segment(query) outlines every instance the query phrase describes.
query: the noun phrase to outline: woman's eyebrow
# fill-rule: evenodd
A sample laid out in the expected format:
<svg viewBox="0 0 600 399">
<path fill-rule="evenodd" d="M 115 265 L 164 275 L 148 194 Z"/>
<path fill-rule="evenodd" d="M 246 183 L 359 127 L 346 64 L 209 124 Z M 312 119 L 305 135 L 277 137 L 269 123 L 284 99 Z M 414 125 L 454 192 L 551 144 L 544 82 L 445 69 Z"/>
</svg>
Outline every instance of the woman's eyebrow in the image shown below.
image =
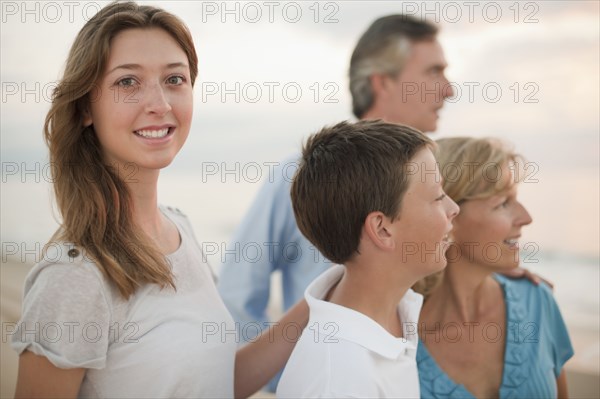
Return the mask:
<svg viewBox="0 0 600 399">
<path fill-rule="evenodd" d="M 136 70 L 143 69 L 143 67 L 139 64 L 132 63 L 128 63 L 126 64 L 122 64 L 115 67 L 109 71 L 108 72 L 109 74 L 119 69 L 132 70 Z M 166 69 L 182 68 L 186 68 L 189 66 L 188 65 L 182 62 L 173 62 L 175 63 L 170 63 L 165 66 Z"/>
</svg>

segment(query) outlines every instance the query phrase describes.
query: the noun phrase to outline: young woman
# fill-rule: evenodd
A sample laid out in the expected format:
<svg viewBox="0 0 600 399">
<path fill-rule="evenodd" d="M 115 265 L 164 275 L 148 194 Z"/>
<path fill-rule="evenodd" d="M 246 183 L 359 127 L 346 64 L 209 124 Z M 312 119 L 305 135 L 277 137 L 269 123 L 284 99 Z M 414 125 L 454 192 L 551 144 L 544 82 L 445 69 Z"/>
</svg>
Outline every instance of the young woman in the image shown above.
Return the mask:
<svg viewBox="0 0 600 399">
<path fill-rule="evenodd" d="M 189 30 L 178 18 L 158 8 L 127 3 L 111 3 L 88 21 L 79 33 L 71 49 L 62 80 L 58 86 L 44 128 L 54 169 L 55 195 L 62 222 L 43 261 L 35 266 L 26 280 L 22 320 L 13 338 L 13 345 L 20 355 L 16 397 L 225 397 L 246 396 L 258 390 L 283 366 L 295 344 L 284 331 L 289 322 L 301 329 L 309 318 L 304 303 L 293 309 L 278 325 L 236 354 L 237 338 L 234 323 L 217 293 L 209 266 L 205 263 L 188 219 L 179 210 L 157 206 L 157 182 L 160 170 L 170 164 L 186 140 L 190 129 L 193 105 L 192 89 L 197 75 L 197 57 Z"/>
<path fill-rule="evenodd" d="M 419 324 L 420 341 L 417 358 L 422 398 L 470 397 L 531 398 L 568 397 L 563 365 L 574 354 L 567 330 L 550 289 L 544 284 L 535 285 L 527 279 L 511 280 L 499 274 L 519 266 L 519 240 L 522 228 L 532 222 L 530 215 L 517 198 L 518 170 L 524 166 L 522 160 L 498 141 L 489 139 L 451 138 L 438 141 L 437 157 L 444 180 L 443 189 L 460 207 L 460 213 L 454 220 L 451 235 L 452 244 L 447 253 L 448 266 L 441 274 L 422 282 L 415 288 L 426 296 Z"/>
</svg>

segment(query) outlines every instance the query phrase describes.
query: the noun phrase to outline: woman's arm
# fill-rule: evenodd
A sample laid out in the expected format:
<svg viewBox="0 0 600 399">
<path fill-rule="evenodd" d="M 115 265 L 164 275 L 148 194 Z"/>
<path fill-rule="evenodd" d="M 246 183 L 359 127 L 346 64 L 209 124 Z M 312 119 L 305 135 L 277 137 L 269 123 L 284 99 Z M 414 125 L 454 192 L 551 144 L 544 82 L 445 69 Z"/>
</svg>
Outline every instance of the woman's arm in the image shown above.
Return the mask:
<svg viewBox="0 0 600 399">
<path fill-rule="evenodd" d="M 63 369 L 54 366 L 45 356 L 38 356 L 26 349 L 19 357 L 19 364 L 17 384 L 15 398 L 77 398 L 85 372 L 85 368 Z"/>
<path fill-rule="evenodd" d="M 561 399 L 569 399 L 567 384 L 566 374 L 564 368 L 561 372 L 561 373 L 557 379 L 557 384 L 558 398 Z"/>
<path fill-rule="evenodd" d="M 243 398 L 250 396 L 266 384 L 286 363 L 302 331 L 308 323 L 309 310 L 306 301 L 302 300 L 288 311 L 281 319 L 267 330 L 263 331 L 259 338 L 237 351 L 235 365 L 235 398 Z"/>
</svg>

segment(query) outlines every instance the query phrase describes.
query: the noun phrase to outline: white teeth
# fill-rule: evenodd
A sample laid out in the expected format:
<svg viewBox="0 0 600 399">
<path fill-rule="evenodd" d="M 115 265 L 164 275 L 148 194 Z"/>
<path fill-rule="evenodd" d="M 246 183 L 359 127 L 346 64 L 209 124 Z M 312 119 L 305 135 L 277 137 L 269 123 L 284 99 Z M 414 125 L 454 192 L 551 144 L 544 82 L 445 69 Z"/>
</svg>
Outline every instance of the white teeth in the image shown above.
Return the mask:
<svg viewBox="0 0 600 399">
<path fill-rule="evenodd" d="M 137 134 L 144 137 L 149 138 L 160 138 L 164 137 L 168 134 L 169 130 L 169 128 L 163 128 L 165 129 L 157 130 L 139 130 L 135 132 Z"/>
<path fill-rule="evenodd" d="M 518 239 L 507 239 L 509 240 L 504 240 L 505 243 L 509 245 L 514 245 L 518 244 Z"/>
</svg>

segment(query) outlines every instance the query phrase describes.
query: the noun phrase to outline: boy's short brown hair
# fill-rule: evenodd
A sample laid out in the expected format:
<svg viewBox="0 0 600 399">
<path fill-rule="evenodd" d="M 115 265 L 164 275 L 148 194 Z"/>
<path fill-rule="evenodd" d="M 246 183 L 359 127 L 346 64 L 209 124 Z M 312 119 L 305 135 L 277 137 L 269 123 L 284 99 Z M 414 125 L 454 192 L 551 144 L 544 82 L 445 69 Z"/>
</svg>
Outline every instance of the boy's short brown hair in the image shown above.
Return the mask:
<svg viewBox="0 0 600 399">
<path fill-rule="evenodd" d="M 433 142 L 425 135 L 411 127 L 377 121 L 361 121 L 356 123 L 342 122 L 332 127 L 326 127 L 308 139 L 303 149 L 302 158 L 291 188 L 291 199 L 298 227 L 311 243 L 326 257 L 333 262 L 342 264 L 351 259 L 358 250 L 362 228 L 368 213 L 380 211 L 392 219 L 398 218 L 402 198 L 408 187 L 409 177 L 409 162 L 418 151 L 425 146 L 433 146 Z"/>
</svg>

